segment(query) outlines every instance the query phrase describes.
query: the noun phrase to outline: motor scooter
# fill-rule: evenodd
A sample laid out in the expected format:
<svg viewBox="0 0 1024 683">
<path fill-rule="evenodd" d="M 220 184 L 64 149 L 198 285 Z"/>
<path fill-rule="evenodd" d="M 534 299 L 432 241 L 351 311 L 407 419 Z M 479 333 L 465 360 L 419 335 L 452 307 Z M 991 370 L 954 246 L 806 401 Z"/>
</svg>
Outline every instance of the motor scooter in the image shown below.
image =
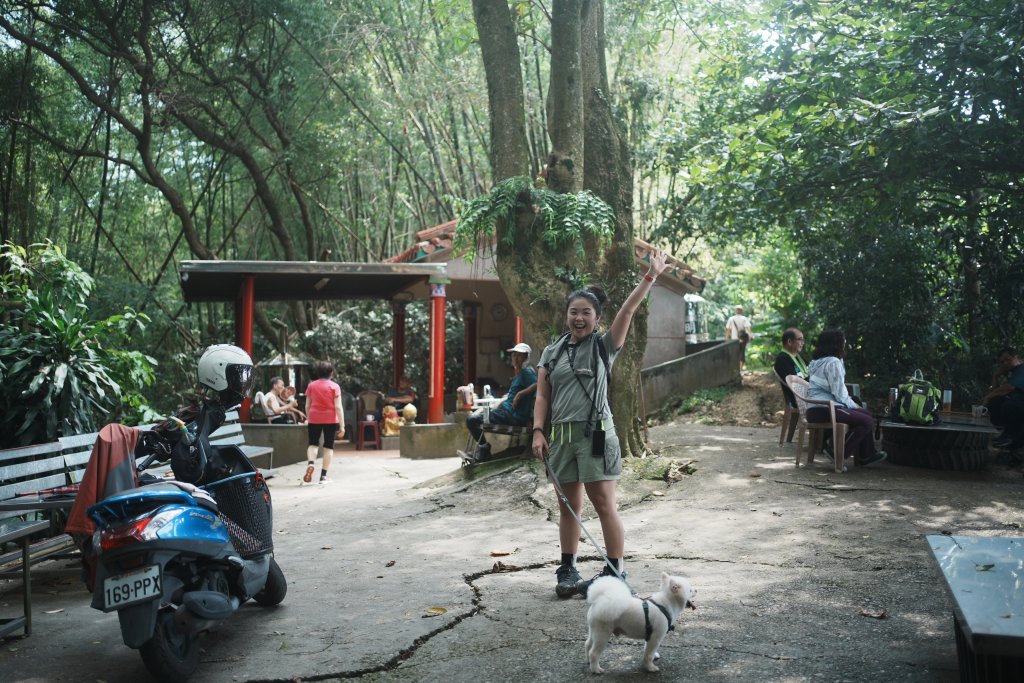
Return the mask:
<svg viewBox="0 0 1024 683">
<path fill-rule="evenodd" d="M 250 598 L 263 607 L 280 604 L 287 592 L 287 581 L 273 556 L 271 495 L 262 475 L 237 446 L 211 446 L 207 437 L 223 422 L 224 410 L 215 403 L 204 402 L 194 420 L 188 423 L 172 418 L 179 426 L 178 433 L 143 432 L 136 454 L 149 452 L 139 466 L 141 484 L 147 477 L 145 470 L 154 464 L 170 461 L 176 480 L 148 478 L 154 482 L 118 493 L 88 507 L 88 514 L 97 526 L 91 545 L 96 570 L 91 607 L 106 612 L 117 612 L 124 644 L 139 651 L 146 668 L 159 681 L 170 683 L 186 682 L 199 665 L 198 635 L 226 619 Z"/>
</svg>

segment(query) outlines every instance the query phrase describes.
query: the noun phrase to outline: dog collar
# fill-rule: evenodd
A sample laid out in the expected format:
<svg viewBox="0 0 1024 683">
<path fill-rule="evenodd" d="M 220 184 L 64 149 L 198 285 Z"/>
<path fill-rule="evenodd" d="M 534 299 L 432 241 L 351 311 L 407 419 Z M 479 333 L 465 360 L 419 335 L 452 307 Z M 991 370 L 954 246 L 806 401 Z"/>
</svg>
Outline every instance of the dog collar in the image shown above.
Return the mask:
<svg viewBox="0 0 1024 683">
<path fill-rule="evenodd" d="M 649 641 L 653 632 L 653 628 L 649 616 L 649 610 L 648 603 L 653 604 L 665 617 L 668 624 L 668 631 L 674 630 L 674 624 L 669 612 L 665 607 L 656 602 L 650 598 L 642 600 L 645 622 L 645 641 Z"/>
</svg>

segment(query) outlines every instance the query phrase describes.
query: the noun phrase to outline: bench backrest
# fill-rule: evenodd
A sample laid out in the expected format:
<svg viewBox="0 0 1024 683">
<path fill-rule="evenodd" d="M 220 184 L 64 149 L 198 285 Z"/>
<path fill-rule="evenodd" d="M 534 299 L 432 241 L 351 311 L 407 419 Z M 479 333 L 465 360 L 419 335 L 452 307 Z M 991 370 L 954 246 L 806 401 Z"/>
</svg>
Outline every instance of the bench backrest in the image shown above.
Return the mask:
<svg viewBox="0 0 1024 683">
<path fill-rule="evenodd" d="M 19 495 L 79 483 L 83 477 L 99 432 L 61 437 L 57 441 L 11 449 L 0 450 L 0 501 L 12 499 Z M 245 445 L 244 437 L 238 411 L 231 411 L 226 414 L 224 424 L 211 435 L 210 442 L 214 445 Z M 0 514 L 1 519 L 23 514 L 15 511 Z M 152 424 L 137 427 L 143 430 L 152 428 Z"/>
<path fill-rule="evenodd" d="M 61 452 L 62 446 L 59 441 L 17 448 L 0 450 L 0 500 L 12 499 L 19 494 L 65 485 L 67 481 L 65 466 Z"/>
<path fill-rule="evenodd" d="M 62 481 L 46 486 L 41 485 L 31 490 L 62 485 L 66 483 L 80 483 L 85 475 L 85 466 L 89 464 L 89 459 L 92 455 L 92 447 L 99 432 L 92 432 L 88 434 L 76 434 L 72 436 L 61 436 L 58 441 L 63 462 L 63 470 L 67 475 L 67 481 Z M 239 445 L 245 442 L 238 411 L 229 411 L 224 417 L 224 423 L 214 432 L 210 436 L 210 443 L 217 445 Z M 155 425 L 138 425 L 138 429 L 151 429 Z"/>
</svg>

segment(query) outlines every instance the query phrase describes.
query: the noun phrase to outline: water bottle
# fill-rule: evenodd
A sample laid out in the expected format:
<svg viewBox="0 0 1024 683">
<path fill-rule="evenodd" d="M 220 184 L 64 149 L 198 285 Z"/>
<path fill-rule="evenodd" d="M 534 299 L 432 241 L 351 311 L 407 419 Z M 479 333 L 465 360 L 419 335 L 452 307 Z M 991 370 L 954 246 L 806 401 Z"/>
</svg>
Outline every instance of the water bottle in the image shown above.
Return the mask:
<svg viewBox="0 0 1024 683">
<path fill-rule="evenodd" d="M 489 384 L 485 384 L 484 387 L 484 398 L 488 399 L 492 398 L 491 388 Z"/>
</svg>

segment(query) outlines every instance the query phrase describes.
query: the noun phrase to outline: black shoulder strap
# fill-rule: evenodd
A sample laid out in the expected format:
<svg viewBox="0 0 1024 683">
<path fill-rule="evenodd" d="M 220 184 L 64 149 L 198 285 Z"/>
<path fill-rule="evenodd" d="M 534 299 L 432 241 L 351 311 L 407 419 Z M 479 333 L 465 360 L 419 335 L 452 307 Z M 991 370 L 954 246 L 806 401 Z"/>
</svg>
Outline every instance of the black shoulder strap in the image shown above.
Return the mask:
<svg viewBox="0 0 1024 683">
<path fill-rule="evenodd" d="M 565 351 L 571 334 L 567 332 L 554 342 L 560 344 L 558 351 L 554 355 L 547 363 L 541 366 L 550 374 L 561 355 Z"/>
<path fill-rule="evenodd" d="M 610 386 L 610 368 L 609 355 L 602 336 L 596 336 L 596 343 L 599 355 L 604 364 L 605 371 L 609 386 Z"/>
</svg>

